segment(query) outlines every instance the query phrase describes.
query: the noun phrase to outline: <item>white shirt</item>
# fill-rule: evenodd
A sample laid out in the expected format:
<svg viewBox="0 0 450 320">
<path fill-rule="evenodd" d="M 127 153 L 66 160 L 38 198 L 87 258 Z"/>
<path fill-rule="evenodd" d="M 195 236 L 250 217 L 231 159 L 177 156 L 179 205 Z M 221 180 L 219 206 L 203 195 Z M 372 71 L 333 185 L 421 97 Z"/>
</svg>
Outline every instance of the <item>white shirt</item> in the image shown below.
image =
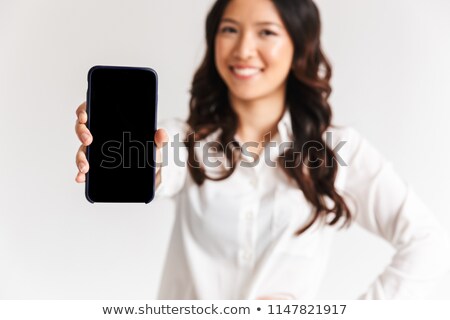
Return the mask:
<svg viewBox="0 0 450 320">
<path fill-rule="evenodd" d="M 161 169 L 162 182 L 156 193 L 156 197 L 172 197 L 176 202 L 176 215 L 159 292 L 158 299 L 254 299 L 261 295 L 286 294 L 296 299 L 314 299 L 325 271 L 332 241 L 337 228 L 318 223 L 297 238 L 292 234 L 309 219 L 313 209 L 293 180 L 288 178 L 281 168 L 268 166 L 262 158 L 255 167 L 237 166 L 235 172 L 227 180 L 217 181 L 207 180 L 199 187 L 193 180 L 186 166 L 187 148 L 179 148 L 180 158 L 184 163 L 184 167 L 175 164 L 173 147 L 168 147 L 168 166 Z M 329 145 L 332 149 L 341 141 L 347 141 L 337 152 L 348 166 L 339 166 L 335 186 L 345 200 L 355 218 L 355 222 L 391 243 L 396 251 L 391 263 L 361 297 L 367 299 L 418 298 L 425 297 L 448 269 L 450 247 L 448 237 L 433 215 L 412 190 L 394 171 L 391 165 L 364 139 L 352 128 L 328 128 L 333 138 Z M 278 143 L 293 141 L 290 114 L 287 110 L 278 124 L 278 133 L 272 140 Z M 183 141 L 187 126 L 182 120 L 173 119 L 160 122 L 159 126 L 167 130 L 172 142 L 179 133 Z M 200 143 L 202 148 L 208 141 L 214 141 L 220 132 L 215 132 Z M 275 160 L 279 152 L 278 148 L 269 148 L 270 159 Z M 206 169 L 211 176 L 219 169 Z M 196 151 L 199 156 L 205 153 L 198 147 Z M 248 163 L 251 158 L 243 157 Z"/>
</svg>

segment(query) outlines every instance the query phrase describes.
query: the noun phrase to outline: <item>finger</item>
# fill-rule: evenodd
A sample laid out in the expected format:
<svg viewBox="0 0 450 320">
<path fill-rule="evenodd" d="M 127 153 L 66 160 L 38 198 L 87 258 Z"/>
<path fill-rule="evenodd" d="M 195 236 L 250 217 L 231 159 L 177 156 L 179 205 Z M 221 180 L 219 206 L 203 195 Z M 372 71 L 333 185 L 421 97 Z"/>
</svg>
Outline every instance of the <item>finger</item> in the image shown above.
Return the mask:
<svg viewBox="0 0 450 320">
<path fill-rule="evenodd" d="M 269 295 L 261 296 L 260 296 L 255 299 L 259 300 L 294 300 L 296 299 L 294 295 L 287 293 L 278 293 Z"/>
<path fill-rule="evenodd" d="M 157 167 L 156 169 L 156 173 L 159 173 L 159 170 L 162 164 L 162 152 L 161 148 L 165 146 L 164 145 L 168 143 L 169 138 L 167 133 L 166 130 L 162 129 L 158 129 L 155 133 L 155 143 L 157 147 L 156 152 L 156 163 Z"/>
<path fill-rule="evenodd" d="M 86 177 L 84 173 L 78 172 L 77 177 L 76 175 L 75 181 L 78 183 L 84 183 L 86 179 Z"/>
<path fill-rule="evenodd" d="M 91 144 L 93 140 L 93 138 L 89 130 L 86 126 L 85 124 L 82 124 L 77 121 L 76 120 L 75 129 L 76 133 L 78 137 L 82 144 L 86 146 Z"/>
<path fill-rule="evenodd" d="M 79 123 L 85 124 L 87 121 L 86 104 L 86 102 L 84 102 L 76 109 L 76 113 L 77 117 Z"/>
<path fill-rule="evenodd" d="M 257 297 L 256 300 L 276 300 L 274 297 L 270 296 L 259 296 L 261 297 Z"/>
<path fill-rule="evenodd" d="M 164 146 L 164 144 L 169 142 L 169 137 L 166 131 L 166 130 L 159 128 L 155 133 L 155 137 L 154 137 L 157 148 L 158 149 L 159 149 Z"/>
<path fill-rule="evenodd" d="M 78 169 L 80 173 L 86 174 L 89 170 L 89 164 L 86 157 L 86 147 L 82 145 L 79 149 L 76 155 L 76 164 Z"/>
<path fill-rule="evenodd" d="M 156 177 L 154 178 L 156 178 L 155 182 L 156 186 L 159 186 L 161 182 L 161 172 L 158 170 L 161 168 L 157 168 Z"/>
<path fill-rule="evenodd" d="M 162 153 L 160 149 L 157 149 L 156 152 L 156 167 L 157 165 L 156 170 L 157 170 L 156 172 L 157 174 L 159 170 L 161 165 L 162 165 Z"/>
</svg>

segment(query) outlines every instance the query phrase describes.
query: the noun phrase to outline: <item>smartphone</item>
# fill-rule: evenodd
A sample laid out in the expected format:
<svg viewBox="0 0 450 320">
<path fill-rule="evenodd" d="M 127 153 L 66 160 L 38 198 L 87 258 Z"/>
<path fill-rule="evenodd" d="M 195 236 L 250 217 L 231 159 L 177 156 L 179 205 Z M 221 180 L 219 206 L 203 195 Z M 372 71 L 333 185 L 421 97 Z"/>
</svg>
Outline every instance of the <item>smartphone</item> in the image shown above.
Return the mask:
<svg viewBox="0 0 450 320">
<path fill-rule="evenodd" d="M 108 66 L 93 66 L 88 73 L 87 109 L 88 119 L 87 126 L 93 137 L 93 142 L 87 148 L 86 153 L 90 168 L 86 176 L 85 193 L 87 200 L 93 203 L 97 202 L 128 203 L 148 203 L 154 198 L 155 185 L 156 149 L 154 138 L 156 130 L 157 108 L 157 74 L 152 68 Z"/>
</svg>

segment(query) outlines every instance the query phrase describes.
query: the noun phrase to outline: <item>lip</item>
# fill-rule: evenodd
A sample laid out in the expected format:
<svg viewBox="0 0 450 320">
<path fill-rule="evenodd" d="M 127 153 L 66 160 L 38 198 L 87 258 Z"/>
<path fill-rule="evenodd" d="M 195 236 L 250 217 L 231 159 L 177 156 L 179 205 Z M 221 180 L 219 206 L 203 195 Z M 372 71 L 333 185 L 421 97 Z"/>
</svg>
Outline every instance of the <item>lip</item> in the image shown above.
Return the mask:
<svg viewBox="0 0 450 320">
<path fill-rule="evenodd" d="M 257 66 L 243 65 L 238 64 L 234 65 L 230 65 L 231 68 L 245 68 L 260 69 L 262 70 L 264 68 L 256 67 Z"/>
<path fill-rule="evenodd" d="M 263 68 L 255 67 L 256 66 L 242 65 L 231 65 L 230 64 L 229 69 L 233 76 L 234 77 L 241 80 L 246 80 L 251 79 L 256 77 L 265 70 Z M 241 75 L 234 72 L 234 70 L 235 68 L 242 69 L 246 68 L 251 69 L 257 69 L 260 71 L 255 74 L 251 75 Z"/>
</svg>

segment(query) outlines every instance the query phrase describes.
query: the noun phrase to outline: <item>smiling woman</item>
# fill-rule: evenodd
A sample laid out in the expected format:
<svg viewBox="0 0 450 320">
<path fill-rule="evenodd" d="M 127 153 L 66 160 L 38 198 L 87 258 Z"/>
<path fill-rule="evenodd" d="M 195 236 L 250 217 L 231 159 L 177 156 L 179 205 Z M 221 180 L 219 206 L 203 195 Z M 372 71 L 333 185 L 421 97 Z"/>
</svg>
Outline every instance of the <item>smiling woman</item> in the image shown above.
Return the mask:
<svg viewBox="0 0 450 320">
<path fill-rule="evenodd" d="M 221 129 L 220 142 L 224 146 L 238 142 L 253 141 L 260 142 L 258 147 L 250 148 L 249 152 L 260 153 L 267 134 L 275 135 L 277 131 L 276 125 L 288 108 L 292 121 L 295 147 L 279 157 L 280 165 L 288 176 L 293 178 L 308 200 L 315 205 L 316 210 L 313 217 L 297 234 L 307 229 L 320 217 L 332 214 L 331 225 L 335 224 L 341 217 L 350 218 L 350 213 L 341 195 L 335 191 L 334 181 L 338 166 L 325 166 L 336 156 L 323 140 L 322 136 L 331 123 L 332 115 L 328 100 L 331 89 L 329 84 L 331 69 L 320 47 L 320 15 L 313 1 L 238 1 L 233 1 L 217 1 L 211 10 L 206 23 L 207 51 L 202 65 L 196 73 L 192 86 L 191 113 L 188 122 L 193 130 L 188 139 L 190 170 L 196 182 L 200 184 L 208 177 L 194 156 L 194 147 L 197 141 L 203 139 L 216 130 Z M 309 157 L 313 151 L 315 160 L 321 160 L 323 165 L 312 168 Z M 318 143 L 324 148 L 309 148 L 309 153 L 301 152 L 303 146 Z M 232 151 L 221 149 L 231 163 L 235 163 Z M 214 180 L 226 179 L 234 172 L 234 164 L 230 170 Z M 327 208 L 324 201 L 327 196 L 334 204 L 334 208 Z M 300 163 L 294 168 L 289 162 Z M 320 75 L 319 70 L 326 70 Z"/>
<path fill-rule="evenodd" d="M 186 122 L 173 120 L 162 123 L 155 135 L 160 158 L 162 144 L 170 138 L 185 137 L 185 148 L 167 148 L 168 165 L 158 171 L 157 197 L 170 197 L 176 200 L 176 217 L 160 288 L 159 299 L 310 299 L 316 297 L 332 247 L 333 237 L 339 228 L 353 221 L 391 244 L 396 252 L 389 266 L 360 297 L 369 299 L 418 298 L 426 296 L 449 267 L 449 257 L 443 253 L 450 249 L 447 235 L 429 210 L 380 153 L 353 128 L 333 126 L 329 102 L 331 67 L 322 50 L 320 41 L 321 25 L 318 9 L 312 0 L 217 0 L 209 12 L 206 23 L 206 54 L 194 76 L 192 84 L 189 117 Z M 269 157 L 276 160 L 277 166 L 270 166 L 261 161 L 251 166 L 244 166 L 244 145 L 251 142 L 256 155 L 268 149 L 266 142 L 291 143 L 287 150 L 270 150 Z M 204 160 L 204 146 L 215 141 L 217 156 L 225 159 L 219 167 L 209 166 Z M 80 170 L 76 181 L 83 182 L 88 166 L 81 148 L 77 160 Z M 78 108 L 79 123 L 77 131 L 79 137 L 89 133 L 84 125 L 86 121 L 85 106 Z M 84 141 L 85 146 L 91 142 L 91 138 Z"/>
</svg>

